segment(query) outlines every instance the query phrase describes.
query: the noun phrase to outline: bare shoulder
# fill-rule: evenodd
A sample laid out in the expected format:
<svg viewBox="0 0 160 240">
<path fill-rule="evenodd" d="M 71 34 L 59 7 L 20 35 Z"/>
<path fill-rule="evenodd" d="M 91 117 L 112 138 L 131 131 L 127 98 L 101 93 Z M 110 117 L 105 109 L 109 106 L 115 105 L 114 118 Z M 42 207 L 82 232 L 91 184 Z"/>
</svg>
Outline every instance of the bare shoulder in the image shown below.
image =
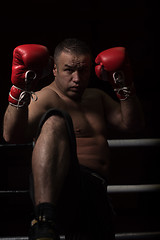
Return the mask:
<svg viewBox="0 0 160 240">
<path fill-rule="evenodd" d="M 107 112 L 110 111 L 116 107 L 119 106 L 119 103 L 112 99 L 111 96 L 106 93 L 102 90 L 95 88 L 87 88 L 85 92 L 84 98 L 92 100 L 92 104 L 93 103 L 93 101 L 96 106 L 101 103 L 104 107 Z"/>
<path fill-rule="evenodd" d="M 93 96 L 97 95 L 95 96 L 100 95 L 100 91 L 101 92 L 99 89 L 93 88 L 86 88 L 84 94 L 87 96 Z"/>
<path fill-rule="evenodd" d="M 39 116 L 43 115 L 48 109 L 53 108 L 59 108 L 61 105 L 61 100 L 57 93 L 48 86 L 36 92 L 37 100 L 35 101 L 31 100 L 31 102 L 29 106 L 29 114 L 31 119 L 34 118 L 39 118 Z"/>
<path fill-rule="evenodd" d="M 29 119 L 29 124 L 30 128 L 33 133 L 34 134 L 39 122 L 41 118 L 45 112 L 52 108 L 61 108 L 62 106 L 62 101 L 56 92 L 53 90 L 48 86 L 36 92 L 37 98 L 37 100 L 35 101 L 31 100 L 31 102 L 29 106 L 29 116 L 28 121 Z"/>
<path fill-rule="evenodd" d="M 85 91 L 84 97 L 85 96 L 93 98 L 101 98 L 109 96 L 103 91 L 99 89 L 95 88 L 87 88 Z"/>
<path fill-rule="evenodd" d="M 47 110 L 47 109 L 55 107 L 59 107 L 60 103 L 61 105 L 61 100 L 59 96 L 50 86 L 49 84 L 48 86 L 44 87 L 44 88 L 37 92 L 36 93 L 37 97 L 37 101 L 35 102 L 32 101 L 31 104 L 31 106 L 35 106 L 38 107 L 38 106 L 43 109 Z"/>
<path fill-rule="evenodd" d="M 49 85 L 45 87 L 36 93 L 39 97 L 47 99 L 46 100 L 46 101 L 50 99 L 51 96 L 52 100 L 54 97 L 55 100 L 58 99 L 56 100 L 60 99 L 58 93 L 57 95 L 56 91 L 52 90 L 54 89 L 49 86 L 51 85 Z"/>
</svg>

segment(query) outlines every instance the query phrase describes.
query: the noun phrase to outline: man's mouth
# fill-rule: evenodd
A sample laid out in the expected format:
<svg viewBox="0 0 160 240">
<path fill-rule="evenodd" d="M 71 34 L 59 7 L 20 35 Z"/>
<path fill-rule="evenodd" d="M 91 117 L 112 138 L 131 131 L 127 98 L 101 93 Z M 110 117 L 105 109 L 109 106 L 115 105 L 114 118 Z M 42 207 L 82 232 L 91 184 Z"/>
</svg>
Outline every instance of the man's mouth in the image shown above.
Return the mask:
<svg viewBox="0 0 160 240">
<path fill-rule="evenodd" d="M 80 86 L 73 86 L 69 88 L 71 89 L 71 90 L 75 92 L 79 92 L 80 90 Z"/>
</svg>

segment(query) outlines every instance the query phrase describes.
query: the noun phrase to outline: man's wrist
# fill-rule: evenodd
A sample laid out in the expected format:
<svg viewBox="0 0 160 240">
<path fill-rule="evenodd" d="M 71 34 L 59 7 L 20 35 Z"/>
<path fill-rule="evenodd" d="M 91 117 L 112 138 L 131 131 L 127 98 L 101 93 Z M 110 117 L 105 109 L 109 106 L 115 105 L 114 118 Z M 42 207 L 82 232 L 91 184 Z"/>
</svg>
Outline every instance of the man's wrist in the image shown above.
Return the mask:
<svg viewBox="0 0 160 240">
<path fill-rule="evenodd" d="M 35 101 L 37 100 L 37 96 L 34 92 L 30 91 L 26 91 L 22 89 L 17 87 L 18 86 L 13 85 L 11 88 L 8 99 L 10 105 L 11 105 L 17 108 L 21 108 L 25 106 L 28 106 L 30 104 L 31 98 Z"/>
<path fill-rule="evenodd" d="M 115 91 L 117 96 L 119 99 L 119 100 L 124 101 L 131 97 L 136 96 L 136 90 L 134 86 L 134 84 L 133 82 L 131 86 L 125 86 L 121 88 L 115 88 L 114 91 Z"/>
</svg>

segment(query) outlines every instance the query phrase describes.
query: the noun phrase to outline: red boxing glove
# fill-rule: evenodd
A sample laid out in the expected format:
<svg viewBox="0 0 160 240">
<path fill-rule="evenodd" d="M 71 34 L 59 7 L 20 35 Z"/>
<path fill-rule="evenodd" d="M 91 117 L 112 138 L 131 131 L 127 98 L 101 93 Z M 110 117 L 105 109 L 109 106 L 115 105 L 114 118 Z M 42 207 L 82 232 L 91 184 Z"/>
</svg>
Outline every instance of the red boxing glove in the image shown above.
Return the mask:
<svg viewBox="0 0 160 240">
<path fill-rule="evenodd" d="M 24 44 L 26 45 L 21 45 L 15 48 L 13 52 L 12 72 L 11 79 L 13 85 L 11 88 L 9 95 L 9 99 L 8 99 L 10 104 L 17 107 L 22 107 L 27 104 L 27 106 L 30 102 L 31 97 L 33 98 L 32 99 L 36 101 L 37 97 L 33 91 L 38 81 L 41 77 L 43 72 L 43 70 L 48 63 L 49 61 L 49 54 L 48 49 L 44 46 L 36 44 Z M 35 95 L 35 98 L 32 96 Z"/>
<path fill-rule="evenodd" d="M 95 61 L 97 65 L 95 67 L 95 71 L 97 76 L 101 79 L 107 81 L 109 81 L 112 85 L 116 93 L 118 98 L 121 100 L 125 100 L 129 97 L 135 94 L 135 90 L 132 78 L 132 73 L 131 68 L 128 57 L 127 58 L 126 49 L 123 47 L 115 47 L 106 50 L 102 52 L 96 57 Z"/>
</svg>

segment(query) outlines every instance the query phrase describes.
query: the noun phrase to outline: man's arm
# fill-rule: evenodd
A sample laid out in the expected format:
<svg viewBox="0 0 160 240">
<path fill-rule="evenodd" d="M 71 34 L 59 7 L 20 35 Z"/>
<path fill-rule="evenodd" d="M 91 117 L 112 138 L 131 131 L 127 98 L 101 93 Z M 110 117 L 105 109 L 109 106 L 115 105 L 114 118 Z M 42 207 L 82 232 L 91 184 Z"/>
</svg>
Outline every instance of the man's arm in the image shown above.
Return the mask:
<svg viewBox="0 0 160 240">
<path fill-rule="evenodd" d="M 31 142 L 35 136 L 37 130 L 38 124 L 42 116 L 48 109 L 48 103 L 51 98 L 49 92 L 44 89 L 40 90 L 42 91 L 36 92 L 37 97 L 37 101 L 31 101 L 29 105 L 26 105 L 21 108 L 17 108 L 13 106 L 9 105 L 5 113 L 4 118 L 4 126 L 3 131 L 4 139 L 8 142 L 14 143 L 18 143 Z"/>
<path fill-rule="evenodd" d="M 144 119 L 143 112 L 141 106 L 141 104 L 137 96 L 135 95 L 131 97 L 130 97 L 124 101 L 122 101 L 118 102 L 112 99 L 111 97 L 104 93 L 102 93 L 103 99 L 103 103 L 105 111 L 105 114 L 107 122 L 112 125 L 121 130 L 123 130 L 132 131 L 130 132 L 141 130 L 144 126 Z"/>
<path fill-rule="evenodd" d="M 38 81 L 43 73 L 43 69 L 47 66 L 49 59 L 49 54 L 47 49 L 45 46 L 34 44 L 24 44 L 26 45 L 21 45 L 15 48 L 13 52 L 12 73 L 11 77 L 12 85 L 9 95 L 9 105 L 6 111 L 4 118 L 4 139 L 8 142 L 16 143 L 20 143 L 24 142 L 31 141 L 33 136 L 32 132 L 29 127 L 28 120 L 28 106 L 30 103 L 31 97 L 35 102 L 37 99 L 37 95 L 33 91 Z"/>
<path fill-rule="evenodd" d="M 4 116 L 3 132 L 3 136 L 5 140 L 6 141 L 12 143 L 22 143 L 31 141 L 32 139 L 31 133 L 29 132 L 28 125 L 28 106 L 23 107 L 18 109 L 10 105 L 7 108 L 7 109 Z"/>
<path fill-rule="evenodd" d="M 120 101 L 121 111 L 121 115 L 122 123 L 126 129 L 130 130 L 131 132 L 136 131 L 142 130 L 143 129 L 145 124 L 144 119 L 144 117 L 140 102 L 137 96 L 135 95 L 131 97 L 124 101 Z"/>
<path fill-rule="evenodd" d="M 120 101 L 119 103 L 115 101 L 108 96 L 104 94 L 103 97 L 106 115 L 107 120 L 112 124 L 117 127 L 124 130 L 130 130 L 132 131 L 140 129 L 144 124 L 144 120 L 142 111 L 140 103 L 136 95 L 135 87 L 133 82 L 132 71 L 128 57 L 126 51 L 125 47 L 117 47 L 109 49 L 102 52 L 97 56 L 95 60 L 96 64 L 95 71 L 97 76 L 103 80 L 110 82 L 116 94 Z"/>
</svg>

